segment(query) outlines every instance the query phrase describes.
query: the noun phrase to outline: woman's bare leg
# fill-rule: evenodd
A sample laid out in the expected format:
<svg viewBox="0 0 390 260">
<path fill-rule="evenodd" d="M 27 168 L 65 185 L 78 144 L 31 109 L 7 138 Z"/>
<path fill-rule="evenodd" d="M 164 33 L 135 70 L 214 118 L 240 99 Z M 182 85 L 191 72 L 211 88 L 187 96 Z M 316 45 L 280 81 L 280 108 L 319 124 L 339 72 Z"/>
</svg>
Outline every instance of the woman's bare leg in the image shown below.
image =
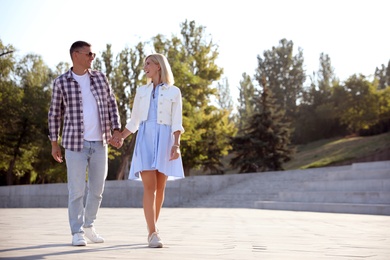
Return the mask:
<svg viewBox="0 0 390 260">
<path fill-rule="evenodd" d="M 157 187 L 155 201 L 155 209 L 156 223 L 157 221 L 164 201 L 165 193 L 165 189 L 168 176 L 164 175 L 163 173 L 157 172 L 156 178 L 157 180 Z"/>
<path fill-rule="evenodd" d="M 156 232 L 156 226 L 155 228 L 156 218 L 156 200 L 157 178 L 157 171 L 144 171 L 140 174 L 142 175 L 142 180 L 144 188 L 143 201 L 143 205 L 144 213 L 148 228 L 149 234 L 147 235 L 151 235 L 154 232 Z"/>
</svg>

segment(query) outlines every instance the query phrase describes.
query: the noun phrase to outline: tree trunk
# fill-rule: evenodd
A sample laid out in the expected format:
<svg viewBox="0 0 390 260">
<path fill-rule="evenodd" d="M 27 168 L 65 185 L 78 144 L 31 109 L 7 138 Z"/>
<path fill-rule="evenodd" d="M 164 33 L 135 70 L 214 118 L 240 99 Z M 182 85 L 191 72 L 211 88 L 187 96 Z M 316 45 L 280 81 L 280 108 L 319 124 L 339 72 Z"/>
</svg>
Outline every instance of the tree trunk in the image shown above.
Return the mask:
<svg viewBox="0 0 390 260">
<path fill-rule="evenodd" d="M 190 172 L 191 168 L 188 166 L 183 166 L 184 170 L 184 174 L 186 177 L 190 176 Z"/>
<path fill-rule="evenodd" d="M 116 180 L 124 180 L 126 175 L 125 174 L 125 173 L 128 169 L 128 165 L 130 161 L 132 158 L 132 156 L 134 149 L 136 138 L 138 132 L 137 132 L 135 133 L 134 133 L 130 142 L 126 147 L 124 152 L 121 157 L 121 161 L 116 176 Z"/>
<path fill-rule="evenodd" d="M 15 164 L 16 160 L 16 156 L 14 152 L 14 154 L 13 159 L 10 161 L 6 176 L 6 179 L 7 185 L 12 185 L 13 183 L 14 176 L 13 175 L 13 171 Z"/>
<path fill-rule="evenodd" d="M 8 166 L 6 177 L 7 185 L 13 185 L 14 183 L 14 177 L 13 172 L 17 159 L 20 149 L 21 144 L 27 127 L 27 121 L 26 119 L 23 125 L 22 130 L 20 134 L 16 145 L 14 148 L 13 157 L 9 164 L 9 168 Z"/>
</svg>

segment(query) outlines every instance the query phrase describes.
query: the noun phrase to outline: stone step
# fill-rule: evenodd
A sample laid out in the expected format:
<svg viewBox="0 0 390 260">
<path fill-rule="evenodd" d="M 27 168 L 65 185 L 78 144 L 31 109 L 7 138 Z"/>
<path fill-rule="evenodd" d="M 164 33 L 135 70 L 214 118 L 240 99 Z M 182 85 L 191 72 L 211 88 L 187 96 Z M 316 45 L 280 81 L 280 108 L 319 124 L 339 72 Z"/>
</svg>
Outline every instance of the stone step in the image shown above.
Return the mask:
<svg viewBox="0 0 390 260">
<path fill-rule="evenodd" d="M 331 181 L 338 180 L 353 180 L 380 179 L 390 179 L 390 169 L 372 169 L 368 170 L 366 169 L 362 169 L 358 168 L 360 169 L 347 170 L 343 171 L 336 171 L 324 172 L 323 180 L 327 180 Z"/>
<path fill-rule="evenodd" d="M 189 207 L 191 206 L 196 207 L 215 207 L 219 208 L 230 207 L 244 207 L 255 208 L 255 201 L 268 201 L 291 202 L 329 203 L 340 203 L 363 204 L 390 204 L 390 192 L 364 192 L 360 191 L 340 192 L 327 191 L 315 192 L 298 192 L 287 191 L 283 192 L 271 192 L 254 194 L 244 193 L 245 192 L 229 193 L 221 192 L 216 194 L 188 202 L 182 206 Z"/>
<path fill-rule="evenodd" d="M 285 192 L 280 192 L 276 195 L 272 194 L 273 200 L 287 202 L 305 202 L 328 203 L 340 203 L 363 204 L 390 204 L 390 192 L 384 192 L 370 191 L 366 192 L 362 191 L 335 191 L 306 192 L 295 192 L 287 191 Z M 272 196 L 265 196 L 260 199 L 263 200 L 269 200 L 268 198 Z"/>
<path fill-rule="evenodd" d="M 306 191 L 377 191 L 390 192 L 390 179 L 375 179 L 371 180 L 370 178 L 366 180 L 350 180 L 328 181 L 321 181 L 303 182 L 303 189 Z"/>
<path fill-rule="evenodd" d="M 296 202 L 290 202 L 268 201 L 257 201 L 255 204 L 255 208 L 259 209 L 276 210 L 302 211 L 321 212 L 337 213 L 360 214 L 388 215 L 390 215 L 390 204 L 362 204 L 340 203 L 318 203 Z"/>
<path fill-rule="evenodd" d="M 386 161 L 380 161 L 370 162 L 356 163 L 352 164 L 352 169 L 385 169 L 389 170 L 390 168 L 390 161 L 388 160 Z"/>
<path fill-rule="evenodd" d="M 180 205 L 180 207 L 193 208 L 255 208 L 255 202 L 258 201 L 254 198 L 252 198 L 245 200 L 238 200 L 227 198 L 219 198 L 214 200 L 212 199 L 208 199 L 192 201 Z"/>
<path fill-rule="evenodd" d="M 216 191 L 186 202 L 182 207 L 253 208 L 288 210 L 299 210 L 363 214 L 388 214 L 388 207 L 390 207 L 390 169 L 376 168 L 364 165 L 358 165 L 361 167 L 354 167 L 350 166 L 288 171 L 245 174 L 238 174 L 234 182 Z M 259 201 L 267 205 L 260 207 Z"/>
<path fill-rule="evenodd" d="M 356 180 L 347 180 L 329 181 L 325 180 L 319 181 L 281 181 L 271 180 L 273 181 L 265 180 L 261 181 L 254 179 L 249 179 L 245 181 L 231 185 L 218 191 L 218 193 L 222 191 L 227 194 L 247 193 L 254 194 L 261 194 L 267 192 L 296 191 L 359 191 L 363 192 L 376 191 L 390 192 L 390 179 L 378 179 Z"/>
<path fill-rule="evenodd" d="M 271 181 L 289 181 L 293 182 L 306 181 L 326 181 L 349 180 L 365 180 L 369 179 L 373 180 L 377 179 L 382 180 L 390 180 L 390 169 L 368 170 L 359 169 L 355 170 L 337 170 L 327 171 L 327 168 L 322 171 L 297 170 L 291 171 L 272 172 L 260 173 L 255 173 L 245 176 L 253 183 Z M 243 179 L 245 182 L 246 180 L 244 177 Z"/>
</svg>

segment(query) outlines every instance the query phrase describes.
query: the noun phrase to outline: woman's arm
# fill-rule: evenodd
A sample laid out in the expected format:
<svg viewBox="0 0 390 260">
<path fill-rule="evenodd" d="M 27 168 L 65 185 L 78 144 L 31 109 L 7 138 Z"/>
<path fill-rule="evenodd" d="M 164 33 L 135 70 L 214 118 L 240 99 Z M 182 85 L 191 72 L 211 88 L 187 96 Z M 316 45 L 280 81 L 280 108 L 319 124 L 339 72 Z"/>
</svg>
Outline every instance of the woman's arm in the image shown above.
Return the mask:
<svg viewBox="0 0 390 260">
<path fill-rule="evenodd" d="M 121 133 L 123 139 L 127 138 L 128 136 L 132 134 L 131 131 L 126 128 L 124 128 L 124 129 Z"/>
<path fill-rule="evenodd" d="M 170 160 L 174 160 L 179 158 L 180 154 L 180 141 L 181 131 L 176 131 L 173 133 L 174 137 L 174 144 L 172 146 L 170 156 Z"/>
</svg>

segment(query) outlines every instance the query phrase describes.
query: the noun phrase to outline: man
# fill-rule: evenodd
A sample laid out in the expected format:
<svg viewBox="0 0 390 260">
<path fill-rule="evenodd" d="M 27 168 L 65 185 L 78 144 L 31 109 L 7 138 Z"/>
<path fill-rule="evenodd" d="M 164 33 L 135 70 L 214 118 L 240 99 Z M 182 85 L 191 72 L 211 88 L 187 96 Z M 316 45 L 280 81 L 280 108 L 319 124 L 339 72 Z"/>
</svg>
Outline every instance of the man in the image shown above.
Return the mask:
<svg viewBox="0 0 390 260">
<path fill-rule="evenodd" d="M 123 143 L 120 134 L 120 119 L 115 97 L 106 77 L 102 72 L 91 70 L 91 65 L 96 55 L 92 52 L 91 44 L 83 41 L 77 41 L 70 47 L 70 54 L 73 65 L 71 69 L 54 80 L 52 96 L 48 115 L 49 137 L 52 147 L 52 156 L 59 163 L 64 162 L 58 140 L 61 124 L 63 123 L 61 144 L 65 150 L 69 196 L 68 205 L 69 222 L 72 235 L 72 246 L 87 246 L 84 235 L 92 242 L 101 244 L 105 240 L 95 231 L 94 224 L 101 201 L 108 169 L 108 151 L 107 144 L 110 143 L 119 148 Z M 86 185 L 87 195 L 85 209 L 83 203 Z M 88 171 L 86 184 L 86 170 Z"/>
</svg>

